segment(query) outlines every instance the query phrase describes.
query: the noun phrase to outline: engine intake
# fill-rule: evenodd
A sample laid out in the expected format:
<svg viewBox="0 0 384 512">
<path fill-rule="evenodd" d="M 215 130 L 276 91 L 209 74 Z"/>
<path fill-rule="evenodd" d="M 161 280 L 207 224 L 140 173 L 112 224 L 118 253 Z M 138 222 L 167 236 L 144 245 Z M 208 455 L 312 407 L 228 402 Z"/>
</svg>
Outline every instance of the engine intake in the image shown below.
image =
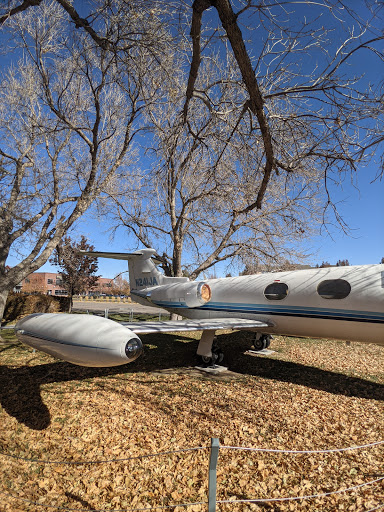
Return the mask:
<svg viewBox="0 0 384 512">
<path fill-rule="evenodd" d="M 187 306 L 192 308 L 200 306 L 210 301 L 212 295 L 211 290 L 208 284 L 201 282 L 199 283 L 193 283 L 194 286 L 192 286 L 186 291 L 184 299 Z"/>
</svg>

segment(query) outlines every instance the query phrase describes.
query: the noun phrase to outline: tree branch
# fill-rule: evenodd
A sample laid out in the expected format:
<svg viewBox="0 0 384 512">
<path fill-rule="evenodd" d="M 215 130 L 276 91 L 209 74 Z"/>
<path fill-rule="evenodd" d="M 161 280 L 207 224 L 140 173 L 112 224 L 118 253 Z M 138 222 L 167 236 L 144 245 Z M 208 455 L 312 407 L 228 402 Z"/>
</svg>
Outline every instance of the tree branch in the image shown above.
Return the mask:
<svg viewBox="0 0 384 512">
<path fill-rule="evenodd" d="M 14 8 L 10 10 L 7 14 L 0 17 L 0 25 L 1 25 L 12 16 L 19 13 L 20 12 L 22 12 L 30 7 L 39 5 L 43 1 L 41 0 L 24 0 L 21 4 Z"/>
</svg>

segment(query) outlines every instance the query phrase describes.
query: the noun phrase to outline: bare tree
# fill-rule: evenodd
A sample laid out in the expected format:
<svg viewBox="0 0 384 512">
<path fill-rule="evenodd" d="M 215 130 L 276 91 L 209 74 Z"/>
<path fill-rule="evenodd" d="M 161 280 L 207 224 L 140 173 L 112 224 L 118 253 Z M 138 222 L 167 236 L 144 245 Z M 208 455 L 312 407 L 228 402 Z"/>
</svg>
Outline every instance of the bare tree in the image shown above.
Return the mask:
<svg viewBox="0 0 384 512">
<path fill-rule="evenodd" d="M 369 0 L 355 9 L 341 0 L 321 0 L 315 3 L 248 1 L 232 3 L 228 0 L 195 0 L 190 11 L 191 48 L 186 51 L 182 69 L 189 69 L 189 77 L 178 84 L 183 98 L 181 109 L 170 126 L 173 134 L 177 129 L 188 138 L 187 148 L 201 145 L 198 172 L 211 169 L 205 192 L 211 190 L 215 172 L 219 184 L 231 172 L 224 163 L 232 158 L 238 176 L 250 177 L 249 193 L 235 213 L 249 218 L 255 214 L 255 222 L 260 222 L 260 216 L 276 194 L 284 193 L 287 200 L 287 221 L 292 222 L 289 186 L 310 183 L 309 176 L 315 176 L 315 189 L 322 177 L 325 210 L 333 209 L 338 221 L 343 222 L 332 202 L 329 185 L 332 181 L 339 183 L 347 174 L 353 177 L 357 168 L 370 158 L 375 158 L 383 141 L 383 120 L 382 83 L 370 83 L 364 76 L 364 61 L 359 58 L 361 54 L 376 57 L 378 67 L 383 59 L 379 45 L 383 39 L 381 27 L 383 4 Z M 141 2 L 98 1 L 84 19 L 68 0 L 52 0 L 59 12 L 68 15 L 73 24 L 106 54 L 113 54 L 116 60 L 123 55 L 135 66 L 136 48 L 150 48 L 154 39 L 146 35 L 144 18 L 161 29 L 166 18 L 184 22 L 186 11 L 166 9 L 170 2 Z M 34 12 L 46 2 L 38 0 L 8 0 L 0 12 L 0 23 L 7 24 L 12 18 Z M 110 26 L 121 20 L 134 20 L 145 4 L 146 17 L 141 16 L 136 30 L 121 37 L 118 30 L 105 31 L 99 19 L 112 19 Z M 207 84 L 201 71 L 209 70 L 208 63 L 217 58 L 222 60 L 221 73 Z M 151 90 L 162 87 L 161 79 L 151 81 L 152 87 L 139 81 L 146 107 L 151 105 Z M 229 249 L 239 230 L 226 209 L 223 218 L 231 236 L 227 241 Z M 200 261 L 209 265 L 220 260 L 222 254 L 213 251 Z M 224 86 L 234 96 L 227 105 L 220 100 Z M 236 155 L 237 148 L 244 148 L 244 144 L 251 149 L 249 156 Z M 215 203 L 212 191 L 204 194 L 206 204 Z M 237 65 L 229 74 L 227 64 L 232 61 Z M 219 20 L 216 25 L 211 12 L 216 12 Z M 162 68 L 162 58 L 157 57 L 158 68 Z M 216 134 L 215 145 L 210 135 L 213 130 Z M 196 112 L 201 112 L 200 120 L 194 117 Z M 161 41 L 165 31 L 159 30 Z M 218 239 L 217 247 L 223 249 Z"/>
<path fill-rule="evenodd" d="M 189 248 L 198 258 L 188 270 L 193 278 L 219 261 L 239 257 L 266 260 L 289 257 L 313 228 L 332 219 L 330 209 L 342 228 L 347 229 L 333 202 L 329 183 L 340 183 L 347 175 L 354 181 L 357 169 L 373 155 L 373 145 L 377 151 L 383 124 L 383 106 L 379 84 L 371 84 L 364 76 L 362 63 L 357 70 L 351 66 L 361 51 L 366 51 L 381 64 L 382 56 L 378 51 L 378 43 L 384 39 L 375 26 L 382 13 L 364 8 L 365 19 L 342 3 L 326 1 L 307 6 L 302 18 L 294 3 L 247 3 L 235 15 L 229 1 L 214 2 L 197 0 L 193 4 L 192 29 L 192 58 L 188 81 L 180 71 L 164 89 L 165 105 L 151 105 L 149 115 L 154 128 L 153 169 L 142 174 L 139 190 L 126 202 L 120 200 L 119 222 L 129 228 L 143 245 L 157 247 L 165 271 L 170 275 L 181 275 L 183 248 Z M 240 18 L 248 14 L 259 34 L 251 46 L 254 57 L 250 59 L 238 26 Z M 219 12 L 220 22 L 215 28 L 209 26 L 213 19 L 204 11 L 213 6 Z M 207 25 L 202 25 L 203 13 L 207 18 Z M 185 100 L 183 85 L 186 81 L 187 87 Z M 175 69 L 186 69 L 180 63 Z"/>
<path fill-rule="evenodd" d="M 229 0 L 194 0 L 191 7 L 190 32 L 192 45 L 189 75 L 183 112 L 186 123 L 192 99 L 197 96 L 196 83 L 205 51 L 220 41 L 230 45 L 240 73 L 242 86 L 247 92 L 242 115 L 248 112 L 255 116 L 265 152 L 263 180 L 254 206 L 260 208 L 269 181 L 274 171 L 286 168 L 286 162 L 281 160 L 272 129 L 269 102 L 273 98 L 283 101 L 317 104 L 321 118 L 325 104 L 335 107 L 328 118 L 333 131 L 333 123 L 343 126 L 369 120 L 358 127 L 364 133 L 357 138 L 349 136 L 349 144 L 354 138 L 352 155 L 345 156 L 344 161 L 355 160 L 371 152 L 384 141 L 384 136 L 379 118 L 383 112 L 382 93 L 376 84 L 360 89 L 361 77 L 346 71 L 347 66 L 363 53 L 375 54 L 381 66 L 383 55 L 379 45 L 382 40 L 383 4 L 375 0 L 366 0 L 357 6 L 343 0 L 320 0 L 315 3 L 286 0 L 277 2 L 244 0 L 233 2 Z M 106 33 L 100 29 L 99 18 L 102 14 L 116 20 L 136 17 L 138 11 L 147 12 L 143 20 L 156 18 L 160 31 L 165 18 L 174 18 L 176 23 L 187 16 L 188 6 L 173 5 L 169 2 L 136 0 L 131 2 L 100 0 L 96 1 L 86 17 L 81 17 L 73 4 L 67 0 L 53 0 L 68 14 L 76 28 L 82 28 L 100 48 L 114 52 L 129 50 L 138 44 L 139 38 L 144 45 L 149 43 L 143 24 L 137 30 L 122 37 L 116 37 L 116 32 Z M 34 10 L 46 0 L 5 0 L 0 8 L 0 26 L 26 10 Z M 250 45 L 242 33 L 244 26 L 260 34 L 256 38 L 259 48 L 249 50 Z M 212 9 L 216 10 L 220 23 L 214 31 L 203 32 L 212 22 L 209 13 Z M 209 95 L 204 100 L 212 108 Z M 342 112 L 337 111 L 342 106 Z"/>
<path fill-rule="evenodd" d="M 322 136 L 334 136 L 334 153 L 330 156 L 328 166 L 335 166 L 337 170 L 354 169 L 354 164 L 365 154 L 384 140 L 382 125 L 374 123 L 383 113 L 382 94 L 376 84 L 372 85 L 361 79 L 362 72 L 348 72 L 347 67 L 362 52 L 368 51 L 376 56 L 378 65 L 382 65 L 383 55 L 379 46 L 384 37 L 382 33 L 383 5 L 373 1 L 366 1 L 362 12 L 339 0 L 324 0 L 313 5 L 295 6 L 296 2 L 244 2 L 235 13 L 229 0 L 194 0 L 191 33 L 193 44 L 193 54 L 184 108 L 185 117 L 194 94 L 197 77 L 202 60 L 202 20 L 204 12 L 212 7 L 216 9 L 240 70 L 242 81 L 248 93 L 244 108 L 256 116 L 265 154 L 262 183 L 254 206 L 260 208 L 269 182 L 272 178 L 273 171 L 284 170 L 294 171 L 297 164 L 294 158 L 288 158 L 274 133 L 275 115 L 273 104 L 277 102 L 284 104 L 285 115 L 278 114 L 278 128 L 287 124 L 294 129 L 298 126 L 297 116 L 288 115 L 290 108 L 300 105 L 300 119 L 314 117 L 321 126 Z M 252 63 L 239 26 L 240 16 L 249 15 L 254 27 L 263 32 L 263 40 L 256 50 L 257 56 Z M 317 144 L 306 148 L 305 156 L 326 157 L 317 137 Z M 321 16 L 326 16 L 326 24 L 318 21 Z"/>
<path fill-rule="evenodd" d="M 235 258 L 245 258 L 251 254 L 262 261 L 281 259 L 288 256 L 300 259 L 298 247 L 302 240 L 311 234 L 321 218 L 320 204 L 317 199 L 321 186 L 321 176 L 316 168 L 294 173 L 286 173 L 276 177 L 270 187 L 262 209 L 250 208 L 259 189 L 262 178 L 262 155 L 257 138 L 246 122 L 237 127 L 236 134 L 231 133 L 237 122 L 236 115 L 241 104 L 236 88 L 238 84 L 233 77 L 235 73 L 233 63 L 227 66 L 227 80 L 215 80 L 215 74 L 220 78 L 221 64 L 220 59 L 210 59 L 198 85 L 202 97 L 215 86 L 216 115 L 212 115 L 202 102 L 197 102 L 185 124 L 177 117 L 184 100 L 180 85 L 183 81 L 182 72 L 170 82 L 167 91 L 163 88 L 166 101 L 161 104 L 152 104 L 148 112 L 154 133 L 154 146 L 148 149 L 148 156 L 153 158 L 154 166 L 137 180 L 137 186 L 127 194 L 114 195 L 119 208 L 111 207 L 110 214 L 115 213 L 115 226 L 123 225 L 133 232 L 142 245 L 157 248 L 166 275 L 182 276 L 183 272 L 183 252 L 188 251 L 188 275 L 194 278 L 220 261 L 231 261 Z M 180 71 L 182 66 L 174 65 Z"/>
<path fill-rule="evenodd" d="M 3 311 L 8 292 L 24 278 L 45 263 L 62 238 L 101 193 L 117 179 L 126 179 L 128 166 L 135 160 L 134 138 L 143 128 L 140 118 L 143 96 L 148 103 L 155 92 L 154 77 L 159 80 L 158 57 L 168 40 L 165 31 L 160 31 L 157 17 L 147 19 L 147 12 L 138 12 L 128 20 L 118 11 L 113 18 L 107 10 L 98 13 L 97 30 L 107 38 L 123 41 L 126 49 L 123 54 L 100 47 L 86 32 L 73 29 L 66 11 L 56 2 L 25 2 L 36 7 L 8 17 L 5 25 L 14 48 L 17 65 L 11 64 L 1 78 L 0 101 L 0 317 Z M 20 262 L 11 269 L 4 264 L 10 252 L 19 251 Z M 7 64 L 11 55 L 7 55 Z"/>
</svg>

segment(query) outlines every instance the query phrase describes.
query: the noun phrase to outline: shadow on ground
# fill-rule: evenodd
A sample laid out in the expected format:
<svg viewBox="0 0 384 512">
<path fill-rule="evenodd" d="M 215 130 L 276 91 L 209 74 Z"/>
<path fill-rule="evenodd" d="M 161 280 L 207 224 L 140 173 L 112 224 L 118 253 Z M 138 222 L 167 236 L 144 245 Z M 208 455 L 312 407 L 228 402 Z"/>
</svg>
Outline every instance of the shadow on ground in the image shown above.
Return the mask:
<svg viewBox="0 0 384 512">
<path fill-rule="evenodd" d="M 145 354 L 135 362 L 124 366 L 109 368 L 92 368 L 80 367 L 64 362 L 59 362 L 14 368 L 0 365 L 0 404 L 6 412 L 31 429 L 42 430 L 49 426 L 51 419 L 49 410 L 41 397 L 41 385 L 71 381 L 79 381 L 96 377 L 121 374 L 134 374 L 140 372 L 154 372 L 166 370 L 192 372 L 191 367 L 196 363 L 195 354 L 197 346 L 197 340 L 177 335 L 161 334 L 143 335 L 142 340 L 145 346 Z M 300 385 L 334 394 L 367 399 L 384 400 L 384 385 L 360 378 L 348 376 L 297 363 L 258 357 L 251 357 L 243 353 L 250 347 L 250 336 L 246 333 L 237 332 L 230 335 L 222 335 L 218 337 L 227 357 L 230 370 L 238 375 L 244 375 Z M 221 378 L 213 376 L 203 378 Z"/>
</svg>

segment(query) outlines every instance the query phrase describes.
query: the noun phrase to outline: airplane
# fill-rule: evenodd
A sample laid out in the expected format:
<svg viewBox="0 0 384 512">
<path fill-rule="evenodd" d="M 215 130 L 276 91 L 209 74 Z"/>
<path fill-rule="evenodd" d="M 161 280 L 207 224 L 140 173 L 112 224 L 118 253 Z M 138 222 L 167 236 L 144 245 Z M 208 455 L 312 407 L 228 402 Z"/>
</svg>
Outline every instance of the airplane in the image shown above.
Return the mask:
<svg viewBox="0 0 384 512">
<path fill-rule="evenodd" d="M 137 334 L 188 331 L 203 331 L 196 351 L 205 365 L 214 367 L 222 361 L 223 353 L 215 342 L 216 331 L 231 329 L 254 332 L 253 346 L 257 350 L 268 348 L 273 334 L 302 337 L 328 338 L 384 345 L 384 264 L 317 268 L 194 281 L 190 281 L 188 277 L 169 277 L 162 274 L 157 267 L 160 263 L 156 258 L 154 249 L 147 248 L 130 253 L 80 251 L 84 256 L 111 258 L 128 261 L 131 295 L 136 302 L 161 308 L 182 316 L 183 321 L 122 322 L 118 323 L 108 319 L 86 315 L 72 315 L 60 313 L 32 314 L 18 321 L 14 329 L 19 340 L 32 347 L 75 364 L 86 366 L 116 366 L 134 361 L 142 353 L 143 345 Z"/>
</svg>

